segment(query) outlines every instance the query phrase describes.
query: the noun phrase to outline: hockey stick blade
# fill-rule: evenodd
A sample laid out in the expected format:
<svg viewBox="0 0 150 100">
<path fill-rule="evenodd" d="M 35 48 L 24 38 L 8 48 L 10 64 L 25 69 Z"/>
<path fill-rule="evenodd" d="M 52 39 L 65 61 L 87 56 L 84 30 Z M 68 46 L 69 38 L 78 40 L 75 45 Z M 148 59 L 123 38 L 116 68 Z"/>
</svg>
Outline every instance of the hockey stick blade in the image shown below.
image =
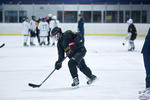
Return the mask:
<svg viewBox="0 0 150 100">
<path fill-rule="evenodd" d="M 1 48 L 5 46 L 5 43 L 3 43 L 0 47 Z"/>
<path fill-rule="evenodd" d="M 30 83 L 28 85 L 33 88 L 39 87 L 38 88 L 52 75 L 56 69 L 54 69 L 42 82 L 42 83 L 38 85 Z M 68 56 L 64 57 L 64 59 L 60 62 L 62 63 L 67 57 Z"/>
<path fill-rule="evenodd" d="M 30 83 L 28 85 L 33 88 L 39 88 L 41 85 L 42 84 L 38 85 Z"/>
</svg>

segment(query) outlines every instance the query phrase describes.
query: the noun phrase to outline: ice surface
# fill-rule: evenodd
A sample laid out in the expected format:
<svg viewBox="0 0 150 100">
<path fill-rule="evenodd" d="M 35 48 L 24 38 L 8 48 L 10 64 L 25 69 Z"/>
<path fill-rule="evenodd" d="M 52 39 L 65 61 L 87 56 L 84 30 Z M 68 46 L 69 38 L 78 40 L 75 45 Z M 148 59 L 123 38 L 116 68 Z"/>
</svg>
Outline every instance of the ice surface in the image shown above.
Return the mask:
<svg viewBox="0 0 150 100">
<path fill-rule="evenodd" d="M 67 64 L 68 59 L 64 60 L 63 67 L 59 71 L 55 71 L 49 79 L 39 88 L 32 88 L 28 86 L 29 81 L 31 83 L 40 84 L 54 68 L 54 64 L 57 59 L 57 47 L 38 47 L 40 46 L 32 47 L 23 47 L 23 36 L 0 36 L 1 43 L 6 43 L 5 47 L 0 48 L 0 100 L 138 100 L 138 91 L 144 89 L 145 83 L 144 79 L 145 77 L 145 73 L 142 56 L 140 52 L 144 42 L 144 38 L 138 38 L 135 41 L 136 51 L 132 52 L 127 52 L 127 46 L 122 46 L 122 42 L 124 41 L 124 37 L 113 37 L 93 36 L 89 36 L 85 37 L 85 45 L 87 49 L 87 53 L 85 57 L 86 63 L 91 69 L 94 74 L 97 75 L 98 79 L 95 83 L 90 86 L 86 85 L 87 78 L 79 71 L 80 88 L 76 89 L 72 89 L 71 86 L 72 81 Z"/>
</svg>

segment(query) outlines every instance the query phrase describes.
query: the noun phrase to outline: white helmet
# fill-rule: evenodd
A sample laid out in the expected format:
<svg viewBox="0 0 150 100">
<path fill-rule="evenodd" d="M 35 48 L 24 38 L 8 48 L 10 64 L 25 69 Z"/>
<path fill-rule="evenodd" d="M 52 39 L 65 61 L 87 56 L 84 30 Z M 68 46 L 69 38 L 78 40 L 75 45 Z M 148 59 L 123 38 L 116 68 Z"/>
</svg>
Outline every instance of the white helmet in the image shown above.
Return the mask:
<svg viewBox="0 0 150 100">
<path fill-rule="evenodd" d="M 128 24 L 132 24 L 133 22 L 134 21 L 130 18 L 127 22 Z"/>
<path fill-rule="evenodd" d="M 58 18 L 55 16 L 53 16 L 52 19 L 56 20 Z"/>
<path fill-rule="evenodd" d="M 52 14 L 48 14 L 48 17 L 52 17 Z"/>
</svg>

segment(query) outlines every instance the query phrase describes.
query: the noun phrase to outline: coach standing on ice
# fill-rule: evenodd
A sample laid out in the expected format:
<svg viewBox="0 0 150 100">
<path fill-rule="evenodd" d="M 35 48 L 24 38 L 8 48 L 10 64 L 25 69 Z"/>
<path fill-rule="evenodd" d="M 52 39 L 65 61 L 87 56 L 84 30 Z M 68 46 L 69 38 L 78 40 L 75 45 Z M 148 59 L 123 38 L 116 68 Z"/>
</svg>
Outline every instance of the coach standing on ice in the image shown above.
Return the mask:
<svg viewBox="0 0 150 100">
<path fill-rule="evenodd" d="M 147 35 L 148 36 L 146 36 L 144 44 L 142 50 L 143 57 L 145 70 L 146 70 L 146 80 L 145 78 L 146 84 L 146 88 L 143 92 L 143 93 L 140 94 L 140 98 L 143 99 L 141 98 L 150 98 L 150 27 Z M 148 99 L 144 99 L 146 100 Z"/>
<path fill-rule="evenodd" d="M 78 27 L 78 31 L 81 35 L 82 37 L 82 41 L 84 45 L 85 38 L 84 40 L 84 24 L 83 17 L 80 13 L 79 16 Z"/>
</svg>

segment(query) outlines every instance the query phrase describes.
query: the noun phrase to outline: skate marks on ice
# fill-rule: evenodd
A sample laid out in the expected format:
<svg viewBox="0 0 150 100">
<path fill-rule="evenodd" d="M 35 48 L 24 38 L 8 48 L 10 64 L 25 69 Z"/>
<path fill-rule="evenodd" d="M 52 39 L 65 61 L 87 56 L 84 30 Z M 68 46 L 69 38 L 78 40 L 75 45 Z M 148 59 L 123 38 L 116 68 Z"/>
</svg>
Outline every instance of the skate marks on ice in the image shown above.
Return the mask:
<svg viewBox="0 0 150 100">
<path fill-rule="evenodd" d="M 72 86 L 68 87 L 63 87 L 49 88 L 45 89 L 47 88 L 39 88 L 41 89 L 37 88 L 34 88 L 26 90 L 23 91 L 28 92 L 43 92 L 52 93 L 61 92 L 70 91 L 82 89 L 90 88 L 96 86 L 94 85 L 81 85 L 77 87 L 70 87 Z"/>
<path fill-rule="evenodd" d="M 93 49 L 89 49 L 88 47 L 87 51 L 90 53 L 95 54 L 100 54 L 100 50 Z"/>
</svg>

